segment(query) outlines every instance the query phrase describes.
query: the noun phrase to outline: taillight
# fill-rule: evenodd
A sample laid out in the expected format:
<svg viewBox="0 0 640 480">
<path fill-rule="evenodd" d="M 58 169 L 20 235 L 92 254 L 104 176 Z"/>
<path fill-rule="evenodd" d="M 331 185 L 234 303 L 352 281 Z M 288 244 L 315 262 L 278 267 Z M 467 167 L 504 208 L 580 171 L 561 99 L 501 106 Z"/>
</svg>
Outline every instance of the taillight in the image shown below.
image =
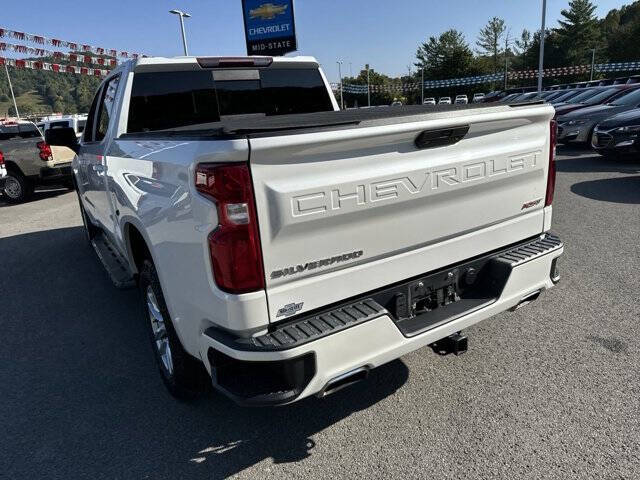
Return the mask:
<svg viewBox="0 0 640 480">
<path fill-rule="evenodd" d="M 39 150 L 39 155 L 41 159 L 41 160 L 46 161 L 50 160 L 52 157 L 52 152 L 51 148 L 48 144 L 43 141 L 37 143 L 37 146 Z"/>
<path fill-rule="evenodd" d="M 196 169 L 195 184 L 199 192 L 215 201 L 217 208 L 219 225 L 208 237 L 213 272 L 216 283 L 222 290 L 232 293 L 246 293 L 264 288 L 264 279 L 263 264 L 252 184 L 249 169 L 246 164 L 231 165 L 199 164 Z"/>
<path fill-rule="evenodd" d="M 0 165 L 3 165 L 5 162 L 4 155 L 2 151 L 0 151 Z"/>
<path fill-rule="evenodd" d="M 556 179 L 556 162 L 555 162 L 557 134 L 557 124 L 555 120 L 551 120 L 550 125 L 550 144 L 549 159 L 548 178 L 547 185 L 545 206 L 548 206 L 552 204 L 554 195 Z"/>
</svg>

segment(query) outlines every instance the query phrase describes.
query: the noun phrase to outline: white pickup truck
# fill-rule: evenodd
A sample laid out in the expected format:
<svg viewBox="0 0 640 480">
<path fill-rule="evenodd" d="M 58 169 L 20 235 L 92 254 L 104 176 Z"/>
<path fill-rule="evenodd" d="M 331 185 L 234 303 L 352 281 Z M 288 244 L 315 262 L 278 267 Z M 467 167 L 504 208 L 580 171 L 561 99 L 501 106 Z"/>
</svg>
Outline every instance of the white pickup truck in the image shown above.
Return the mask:
<svg viewBox="0 0 640 480">
<path fill-rule="evenodd" d="M 553 108 L 545 104 L 422 106 L 340 111 L 324 75 L 313 58 L 147 58 L 125 63 L 109 74 L 96 95 L 81 142 L 72 165 L 86 233 L 117 286 L 139 286 L 154 353 L 164 382 L 175 396 L 191 396 L 207 378 L 218 391 L 245 405 L 283 405 L 314 394 L 324 396 L 365 377 L 371 369 L 436 341 L 446 351 L 465 351 L 466 339 L 460 331 L 495 314 L 529 303 L 559 280 L 556 262 L 564 248 L 559 238 L 550 232 L 555 177 Z"/>
</svg>

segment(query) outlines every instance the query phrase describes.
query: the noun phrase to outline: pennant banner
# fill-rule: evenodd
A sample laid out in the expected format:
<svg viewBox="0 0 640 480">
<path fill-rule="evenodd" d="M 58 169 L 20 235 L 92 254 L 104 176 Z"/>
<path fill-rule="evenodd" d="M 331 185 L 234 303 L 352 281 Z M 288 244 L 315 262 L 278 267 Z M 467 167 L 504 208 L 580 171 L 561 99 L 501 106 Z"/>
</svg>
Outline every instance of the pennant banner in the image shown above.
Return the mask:
<svg viewBox="0 0 640 480">
<path fill-rule="evenodd" d="M 87 55 L 74 53 L 68 53 L 23 45 L 0 42 L 0 51 L 14 51 L 12 52 L 27 54 L 31 56 L 44 57 L 51 57 L 71 62 L 82 63 L 113 67 L 117 67 L 117 60 L 113 58 L 96 57 L 91 55 Z"/>
<path fill-rule="evenodd" d="M 8 65 L 18 69 L 27 69 L 51 71 L 57 73 L 69 73 L 93 76 L 105 76 L 109 73 L 109 69 L 101 69 L 70 65 L 62 65 L 53 63 L 29 60 L 25 60 L 2 57 L 0 57 L 0 66 Z"/>
<path fill-rule="evenodd" d="M 504 80 L 504 72 L 500 73 L 440 80 L 429 80 L 424 82 L 424 87 L 428 89 L 441 88 L 489 83 Z M 578 66 L 550 68 L 543 70 L 543 77 L 555 77 L 589 73 L 592 65 L 580 65 Z M 384 92 L 409 92 L 421 89 L 421 83 L 413 83 L 382 85 L 371 85 L 369 91 L 373 93 Z M 594 71 L 604 73 L 608 72 L 640 70 L 640 62 L 626 62 L 602 64 L 594 64 Z M 538 78 L 538 70 L 527 70 L 525 71 L 513 71 L 508 73 L 509 80 Z M 357 84 L 343 84 L 343 93 L 362 94 L 367 94 L 367 85 Z M 340 83 L 331 83 L 333 90 L 340 92 Z"/>
<path fill-rule="evenodd" d="M 108 48 L 99 47 L 84 43 L 70 41 L 46 37 L 42 35 L 38 35 L 22 32 L 0 27 L 0 37 L 12 38 L 26 42 L 41 45 L 49 45 L 60 48 L 67 48 L 73 51 L 88 52 L 100 55 L 104 55 L 115 58 L 119 57 L 121 58 L 134 59 L 147 56 L 142 54 Z"/>
</svg>

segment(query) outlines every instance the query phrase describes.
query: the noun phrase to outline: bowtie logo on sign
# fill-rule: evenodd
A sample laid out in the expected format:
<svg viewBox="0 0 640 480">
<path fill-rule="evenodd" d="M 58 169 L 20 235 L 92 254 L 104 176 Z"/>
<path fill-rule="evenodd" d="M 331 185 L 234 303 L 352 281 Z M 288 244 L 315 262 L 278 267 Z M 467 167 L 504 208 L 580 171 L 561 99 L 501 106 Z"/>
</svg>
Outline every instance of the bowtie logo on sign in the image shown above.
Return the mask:
<svg viewBox="0 0 640 480">
<path fill-rule="evenodd" d="M 262 0 L 242 0 L 247 48 L 247 55 L 254 55 L 279 56 L 297 49 L 293 5 L 293 0 L 284 0 L 273 3 Z"/>
<path fill-rule="evenodd" d="M 251 19 L 259 18 L 263 20 L 270 20 L 275 19 L 277 15 L 281 15 L 285 13 L 287 9 L 288 5 L 275 5 L 271 3 L 267 3 L 262 5 L 258 8 L 250 10 Z"/>
</svg>

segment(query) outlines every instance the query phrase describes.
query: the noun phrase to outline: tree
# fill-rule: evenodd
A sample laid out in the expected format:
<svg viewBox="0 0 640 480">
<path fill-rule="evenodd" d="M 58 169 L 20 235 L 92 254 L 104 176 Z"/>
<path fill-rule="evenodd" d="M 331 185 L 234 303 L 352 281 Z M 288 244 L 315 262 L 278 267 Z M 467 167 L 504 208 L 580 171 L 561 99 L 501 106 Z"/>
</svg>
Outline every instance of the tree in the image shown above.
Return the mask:
<svg viewBox="0 0 640 480">
<path fill-rule="evenodd" d="M 595 14 L 596 6 L 589 0 L 571 0 L 569 3 L 569 9 L 564 9 L 560 12 L 564 20 L 559 20 L 560 27 L 554 30 L 558 38 L 558 43 L 564 54 L 564 61 L 565 65 L 576 65 L 589 63 L 591 59 L 591 50 L 598 47 L 601 39 L 599 23 Z"/>
<path fill-rule="evenodd" d="M 462 33 L 454 29 L 451 29 L 443 33 L 438 37 L 431 36 L 428 41 L 421 44 L 416 53 L 417 62 L 414 64 L 419 70 L 425 68 L 425 78 L 438 79 L 454 78 L 470 74 L 473 68 L 473 54 Z"/>
<path fill-rule="evenodd" d="M 481 28 L 476 45 L 481 49 L 478 53 L 491 57 L 493 60 L 493 69 L 495 74 L 499 69 L 499 59 L 501 52 L 502 38 L 506 31 L 505 21 L 497 17 L 493 17 L 482 30 Z"/>
<path fill-rule="evenodd" d="M 517 50 L 517 54 L 522 56 L 521 61 L 521 65 L 524 70 L 528 69 L 530 66 L 527 60 L 529 56 L 527 56 L 532 39 L 531 34 L 528 29 L 523 29 L 519 39 L 515 39 L 515 45 Z"/>
</svg>

